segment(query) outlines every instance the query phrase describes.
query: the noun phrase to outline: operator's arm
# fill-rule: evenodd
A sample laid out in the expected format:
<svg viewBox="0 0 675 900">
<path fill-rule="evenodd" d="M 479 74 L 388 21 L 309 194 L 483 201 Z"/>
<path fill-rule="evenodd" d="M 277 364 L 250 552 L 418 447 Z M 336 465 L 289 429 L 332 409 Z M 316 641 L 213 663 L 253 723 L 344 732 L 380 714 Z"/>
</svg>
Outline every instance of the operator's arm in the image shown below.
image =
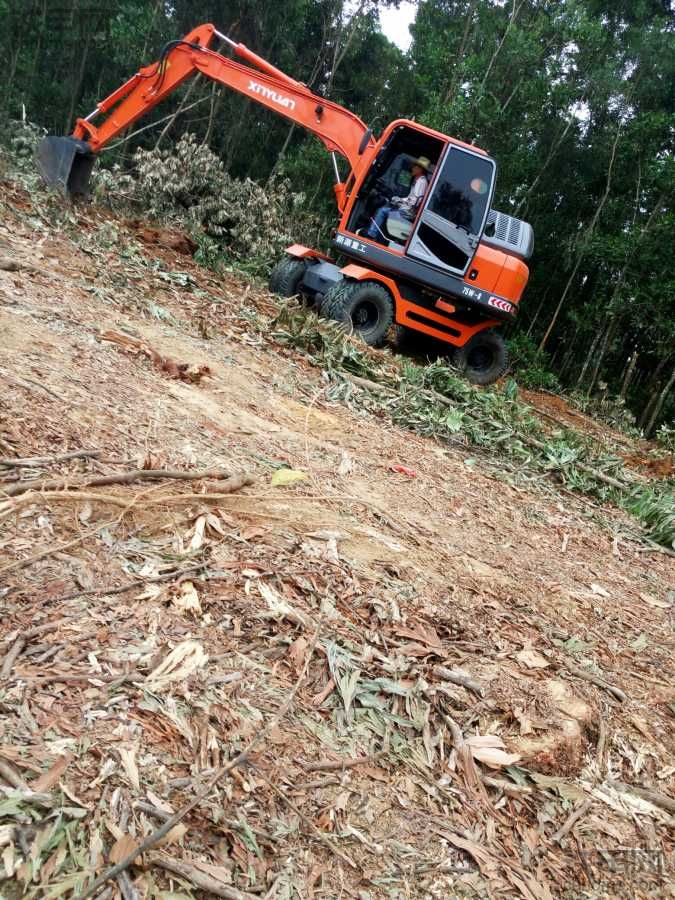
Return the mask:
<svg viewBox="0 0 675 900">
<path fill-rule="evenodd" d="M 426 193 L 428 185 L 427 177 L 421 176 L 416 179 L 408 196 L 402 199 L 398 205 L 401 212 L 406 216 L 410 218 L 414 218 L 415 214 L 423 199 Z"/>
</svg>

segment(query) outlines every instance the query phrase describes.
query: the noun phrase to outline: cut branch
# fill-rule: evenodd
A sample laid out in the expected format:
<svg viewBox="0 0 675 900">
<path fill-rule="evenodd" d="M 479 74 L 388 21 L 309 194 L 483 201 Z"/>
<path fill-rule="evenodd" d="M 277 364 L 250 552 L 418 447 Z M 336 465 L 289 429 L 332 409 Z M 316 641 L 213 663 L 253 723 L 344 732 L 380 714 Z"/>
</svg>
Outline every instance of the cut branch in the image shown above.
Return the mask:
<svg viewBox="0 0 675 900">
<path fill-rule="evenodd" d="M 628 696 L 619 688 L 610 684 L 601 677 L 589 671 L 578 666 L 570 660 L 566 660 L 559 665 L 569 670 L 574 675 L 599 687 L 612 694 L 615 698 L 621 702 L 625 702 Z"/>
<path fill-rule="evenodd" d="M 76 481 L 67 478 L 55 479 L 32 479 L 11 483 L 3 488 L 3 492 L 8 496 L 16 496 L 31 490 L 39 491 L 66 490 L 90 487 L 133 483 L 138 481 L 167 479 L 192 481 L 202 479 L 226 479 L 233 477 L 230 472 L 218 469 L 209 469 L 193 471 L 152 469 L 139 469 L 108 475 L 82 479 Z"/>
<path fill-rule="evenodd" d="M 484 688 L 467 673 L 462 670 L 458 669 L 451 670 L 437 664 L 433 669 L 434 675 L 441 679 L 463 687 L 481 697 L 485 694 Z"/>
<path fill-rule="evenodd" d="M 149 862 L 189 881 L 199 890 L 227 900 L 259 900 L 256 895 L 241 891 L 236 888 L 226 885 L 187 862 L 158 854 L 152 854 L 149 858 Z"/>
<path fill-rule="evenodd" d="M 101 455 L 102 450 L 79 450 L 56 455 L 40 457 L 26 458 L 0 458 L 0 466 L 20 468 L 33 468 L 39 466 L 52 464 L 73 459 L 98 459 Z"/>
<path fill-rule="evenodd" d="M 369 764 L 378 760 L 385 756 L 387 751 L 380 751 L 371 755 L 335 761 L 299 762 L 306 771 L 341 771 L 344 769 L 349 769 L 364 764 Z"/>
</svg>

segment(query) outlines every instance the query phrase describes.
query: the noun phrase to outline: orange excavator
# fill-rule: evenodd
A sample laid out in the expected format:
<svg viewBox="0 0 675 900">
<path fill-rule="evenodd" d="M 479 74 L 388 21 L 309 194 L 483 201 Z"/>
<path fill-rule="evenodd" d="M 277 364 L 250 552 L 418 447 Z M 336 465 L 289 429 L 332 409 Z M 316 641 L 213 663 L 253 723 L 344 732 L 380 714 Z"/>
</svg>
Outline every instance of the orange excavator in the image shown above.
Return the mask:
<svg viewBox="0 0 675 900">
<path fill-rule="evenodd" d="M 100 103 L 90 115 L 77 120 L 71 137 L 46 137 L 37 149 L 37 162 L 45 181 L 70 197 L 87 196 L 89 179 L 96 156 L 111 140 L 163 100 L 189 77 L 198 74 L 227 86 L 311 131 L 331 153 L 335 177 L 334 191 L 340 218 L 332 237 L 334 257 L 298 244 L 291 245 L 271 273 L 270 289 L 286 297 L 299 294 L 316 303 L 321 314 L 343 323 L 374 347 L 393 335 L 396 344 L 409 332 L 419 332 L 454 348 L 455 361 L 473 383 L 490 384 L 505 373 L 508 364 L 506 345 L 496 326 L 514 320 L 529 274 L 526 262 L 533 250 L 533 230 L 527 223 L 492 209 L 497 164 L 483 150 L 409 120 L 394 120 L 378 137 L 351 111 L 318 95 L 207 23 L 165 46 L 158 61 L 142 69 Z M 228 46 L 237 60 L 209 48 L 217 40 Z M 350 170 L 342 176 L 337 157 L 345 158 Z"/>
</svg>

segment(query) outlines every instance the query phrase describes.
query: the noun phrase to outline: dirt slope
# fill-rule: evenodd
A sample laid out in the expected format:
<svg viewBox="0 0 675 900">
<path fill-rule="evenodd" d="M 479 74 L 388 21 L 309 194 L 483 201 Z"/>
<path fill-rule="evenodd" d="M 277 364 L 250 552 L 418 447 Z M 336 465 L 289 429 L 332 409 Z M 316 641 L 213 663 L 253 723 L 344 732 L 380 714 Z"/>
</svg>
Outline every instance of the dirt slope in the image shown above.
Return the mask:
<svg viewBox="0 0 675 900">
<path fill-rule="evenodd" d="M 3 615 L 2 722 L 0 828 L 7 896 L 21 896 L 40 885 L 75 893 L 194 795 L 209 773 L 246 746 L 283 705 L 313 651 L 290 712 L 269 730 L 251 756 L 191 811 L 166 845 L 145 855 L 113 889 L 151 897 L 195 893 L 201 872 L 220 896 L 318 897 L 625 896 L 628 874 L 634 896 L 662 896 L 672 858 L 668 827 L 673 820 L 672 560 L 624 539 L 624 516 L 607 510 L 613 531 L 591 521 L 587 502 L 532 493 L 486 476 L 475 454 L 418 437 L 364 411 L 355 392 L 347 404 L 335 399 L 334 384 L 303 357 L 282 349 L 260 323 L 274 311 L 270 297 L 233 275 L 214 276 L 160 238 L 91 209 L 76 216 L 38 205 L 6 183 L 0 227 L 0 449 L 4 492 L 19 478 L 86 478 L 139 468 L 217 469 L 254 475 L 255 483 L 227 496 L 219 480 L 140 482 L 0 499 L 0 599 Z M 99 457 L 17 467 L 7 461 L 83 449 L 100 450 Z M 271 476 L 282 466 L 306 473 L 305 480 L 274 487 Z M 346 759 L 373 755 L 360 765 L 341 768 Z"/>
</svg>

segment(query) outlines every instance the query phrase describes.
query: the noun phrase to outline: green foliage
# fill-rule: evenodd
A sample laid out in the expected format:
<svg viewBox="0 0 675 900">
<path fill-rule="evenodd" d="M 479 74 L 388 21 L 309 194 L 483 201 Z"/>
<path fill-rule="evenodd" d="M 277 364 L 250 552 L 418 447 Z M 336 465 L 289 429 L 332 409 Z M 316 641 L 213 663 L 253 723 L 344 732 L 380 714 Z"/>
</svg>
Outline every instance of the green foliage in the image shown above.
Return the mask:
<svg viewBox="0 0 675 900">
<path fill-rule="evenodd" d="M 123 198 L 156 218 L 180 224 L 195 234 L 198 243 L 197 258 L 214 269 L 226 254 L 240 262 L 250 271 L 263 273 L 288 245 L 308 231 L 316 231 L 318 224 L 303 208 L 303 195 L 292 192 L 288 180 L 279 178 L 262 186 L 249 179 L 237 180 L 225 172 L 221 161 L 206 145 L 198 143 L 194 134 L 183 135 L 174 146 L 147 151 L 137 150 L 135 170 L 126 176 Z M 100 199 L 114 201 L 117 196 L 115 174 L 103 171 L 95 179 L 95 192 Z"/>
<path fill-rule="evenodd" d="M 626 508 L 640 519 L 644 524 L 650 537 L 656 542 L 675 549 L 675 481 L 671 480 L 655 487 L 651 486 L 637 489 L 628 496 L 625 501 Z"/>
<path fill-rule="evenodd" d="M 534 479 L 553 473 L 566 487 L 619 504 L 638 517 L 653 540 L 669 546 L 675 539 L 675 494 L 668 482 L 649 488 L 635 486 L 633 474 L 623 467 L 622 460 L 603 451 L 584 434 L 568 429 L 549 432 L 531 408 L 498 388 L 483 389 L 472 386 L 442 360 L 425 365 L 370 352 L 336 323 L 318 318 L 315 313 L 292 300 L 281 306 L 271 325 L 272 337 L 307 354 L 311 362 L 337 377 L 342 370 L 383 384 L 383 393 L 374 389 L 358 405 L 388 416 L 395 423 L 418 433 L 455 445 L 460 442 L 498 454 L 500 469 L 508 471 L 511 463 Z M 343 390 L 333 391 L 332 396 L 350 399 L 352 391 L 348 381 Z M 610 487 L 593 473 L 611 476 L 619 487 Z"/>
<path fill-rule="evenodd" d="M 45 129 L 31 122 L 25 121 L 10 121 L 2 136 L 2 141 L 16 166 L 21 169 L 34 169 L 34 156 L 37 145 L 47 133 Z"/>
<path fill-rule="evenodd" d="M 543 352 L 529 336 L 523 333 L 518 333 L 508 340 L 509 354 L 512 368 L 518 383 L 526 388 L 537 390 L 545 390 L 553 392 L 559 392 L 561 388 L 558 377 L 549 369 L 550 364 L 548 356 Z"/>
<path fill-rule="evenodd" d="M 672 453 L 675 453 L 675 427 L 670 427 L 665 423 L 661 425 L 656 434 L 656 441 L 659 447 Z"/>
<path fill-rule="evenodd" d="M 222 248 L 218 242 L 201 231 L 195 237 L 197 245 L 197 249 L 194 254 L 194 259 L 201 265 L 214 271 L 218 271 L 222 265 L 223 257 Z"/>
<path fill-rule="evenodd" d="M 371 377 L 375 371 L 362 342 L 348 335 L 340 324 L 318 318 L 316 314 L 293 301 L 289 301 L 280 306 L 279 312 L 270 325 L 273 336 L 282 343 L 305 352 L 314 363 L 323 367 L 329 372 L 344 370 L 360 376 Z"/>
</svg>

